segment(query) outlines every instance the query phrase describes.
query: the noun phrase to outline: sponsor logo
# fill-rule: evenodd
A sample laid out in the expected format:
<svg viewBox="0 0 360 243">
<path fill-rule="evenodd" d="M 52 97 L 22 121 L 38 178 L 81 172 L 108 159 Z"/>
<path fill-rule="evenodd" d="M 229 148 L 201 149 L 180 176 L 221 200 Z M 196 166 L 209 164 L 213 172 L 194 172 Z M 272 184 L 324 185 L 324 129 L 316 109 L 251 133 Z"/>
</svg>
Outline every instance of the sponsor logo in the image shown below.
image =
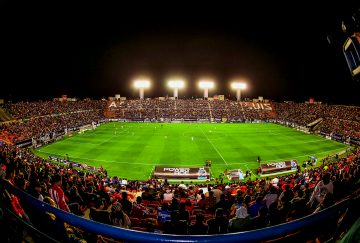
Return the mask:
<svg viewBox="0 0 360 243">
<path fill-rule="evenodd" d="M 162 171 L 167 172 L 165 171 L 169 172 L 173 172 L 175 176 L 176 175 L 189 175 L 190 169 L 191 168 L 168 168 L 166 167 L 162 169 L 164 170 Z"/>
<path fill-rule="evenodd" d="M 285 168 L 286 167 L 286 163 L 284 162 L 278 162 L 276 163 L 267 163 L 267 166 L 271 167 L 280 168 Z"/>
</svg>

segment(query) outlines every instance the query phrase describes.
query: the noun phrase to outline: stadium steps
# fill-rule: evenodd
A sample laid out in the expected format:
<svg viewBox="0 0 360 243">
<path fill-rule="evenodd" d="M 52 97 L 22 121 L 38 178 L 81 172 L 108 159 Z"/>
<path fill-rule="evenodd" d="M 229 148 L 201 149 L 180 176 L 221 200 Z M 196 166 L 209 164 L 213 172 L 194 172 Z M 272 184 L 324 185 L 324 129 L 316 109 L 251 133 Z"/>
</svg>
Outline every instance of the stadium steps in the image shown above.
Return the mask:
<svg viewBox="0 0 360 243">
<path fill-rule="evenodd" d="M 275 105 L 272 103 L 270 103 L 270 105 L 272 109 L 270 112 L 271 113 L 269 113 L 271 118 L 276 119 L 278 114 L 277 113 L 276 108 L 275 110 Z"/>
<path fill-rule="evenodd" d="M 0 122 L 4 122 L 14 120 L 9 114 L 7 114 L 0 106 Z"/>
<path fill-rule="evenodd" d="M 318 130 L 318 129 L 321 124 L 323 120 L 319 122 L 311 129 L 314 131 Z"/>
<path fill-rule="evenodd" d="M 313 127 L 322 122 L 323 120 L 323 118 L 320 118 L 316 119 L 317 120 L 311 122 L 306 125 L 309 127 Z"/>
<path fill-rule="evenodd" d="M 210 103 L 211 102 L 208 102 L 209 112 L 210 117 L 210 121 L 213 121 L 212 110 Z"/>
</svg>

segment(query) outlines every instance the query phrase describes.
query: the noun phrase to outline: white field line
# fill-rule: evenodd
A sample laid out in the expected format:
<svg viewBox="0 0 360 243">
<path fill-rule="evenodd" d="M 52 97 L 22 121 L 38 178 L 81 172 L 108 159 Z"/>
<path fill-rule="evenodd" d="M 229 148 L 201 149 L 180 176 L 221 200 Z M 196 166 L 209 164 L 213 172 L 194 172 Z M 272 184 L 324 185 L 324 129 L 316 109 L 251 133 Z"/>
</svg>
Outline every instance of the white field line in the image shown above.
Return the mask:
<svg viewBox="0 0 360 243">
<path fill-rule="evenodd" d="M 150 171 L 149 177 L 148 178 L 150 179 L 153 172 L 155 168 L 155 167 L 154 165 Z"/>
<path fill-rule="evenodd" d="M 107 142 L 113 138 L 117 135 L 119 135 L 123 133 L 127 133 L 130 132 L 126 129 L 127 130 L 120 131 L 108 138 L 98 143 L 82 142 L 70 140 L 72 143 L 79 144 L 87 144 L 96 145 L 98 146 Z M 91 136 L 93 136 L 92 134 Z"/>
<path fill-rule="evenodd" d="M 221 154 L 211 141 L 204 132 L 201 127 L 199 127 L 201 131 L 207 140 L 212 146 L 214 149 L 222 159 L 227 166 L 228 164 Z"/>
</svg>

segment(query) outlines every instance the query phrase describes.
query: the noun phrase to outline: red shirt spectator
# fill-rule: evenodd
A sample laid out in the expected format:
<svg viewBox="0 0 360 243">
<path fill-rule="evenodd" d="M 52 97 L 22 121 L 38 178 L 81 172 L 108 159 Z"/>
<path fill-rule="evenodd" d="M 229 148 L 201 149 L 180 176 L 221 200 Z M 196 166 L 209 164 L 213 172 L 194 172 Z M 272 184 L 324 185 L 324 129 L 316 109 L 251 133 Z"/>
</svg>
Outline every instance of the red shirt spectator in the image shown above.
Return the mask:
<svg viewBox="0 0 360 243">
<path fill-rule="evenodd" d="M 59 208 L 65 211 L 70 212 L 70 210 L 66 202 L 67 201 L 68 201 L 61 187 L 62 179 L 60 175 L 58 174 L 57 174 L 53 176 L 53 182 L 49 190 L 49 193 L 52 199 L 54 200 L 58 207 Z"/>
</svg>

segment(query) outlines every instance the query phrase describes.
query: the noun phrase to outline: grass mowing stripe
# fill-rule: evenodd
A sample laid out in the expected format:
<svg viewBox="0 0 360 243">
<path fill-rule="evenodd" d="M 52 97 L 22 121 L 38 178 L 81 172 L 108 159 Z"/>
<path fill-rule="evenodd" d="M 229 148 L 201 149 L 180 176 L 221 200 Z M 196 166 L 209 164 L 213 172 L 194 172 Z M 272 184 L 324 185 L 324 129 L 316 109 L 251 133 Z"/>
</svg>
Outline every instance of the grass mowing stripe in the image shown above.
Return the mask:
<svg viewBox="0 0 360 243">
<path fill-rule="evenodd" d="M 258 165 L 255 158 L 259 155 L 265 161 L 297 159 L 300 163 L 308 159 L 308 155 L 323 157 L 347 148 L 346 145 L 317 136 L 305 134 L 290 128 L 268 123 L 254 124 L 233 124 L 229 123 L 221 124 L 200 124 L 182 123 L 178 124 L 168 123 L 106 123 L 92 130 L 79 135 L 76 131 L 72 137 L 66 137 L 62 140 L 33 150 L 45 159 L 49 154 L 62 158 L 68 153 L 70 160 L 98 167 L 104 166 L 110 176 L 117 176 L 132 179 L 147 179 L 154 166 L 158 165 L 175 166 L 203 166 L 204 161 L 208 159 L 212 160 L 212 172 L 215 178 L 226 169 L 233 169 L 252 170 L 254 174 Z"/>
<path fill-rule="evenodd" d="M 210 144 L 211 144 L 214 149 L 219 155 L 225 163 L 227 166 L 228 164 L 221 154 L 211 141 L 210 141 L 208 137 L 204 132 L 201 127 L 199 127 L 202 133 Z"/>
<path fill-rule="evenodd" d="M 104 160 L 94 159 L 82 157 L 77 157 L 71 156 L 70 159 L 74 158 L 75 159 L 80 159 L 75 161 L 83 161 L 84 163 L 84 160 L 90 161 L 105 162 L 110 163 L 123 164 L 134 165 L 132 164 L 139 165 L 151 165 L 152 167 L 156 167 L 152 165 L 154 164 L 152 163 L 146 163 L 132 162 L 120 161 Z M 40 152 L 44 154 L 52 155 L 55 156 L 59 156 L 59 158 L 63 157 L 63 155 L 61 154 L 53 153 L 49 152 L 45 152 L 41 150 L 37 150 Z M 180 164 L 183 166 L 194 166 L 194 164 Z"/>
<path fill-rule="evenodd" d="M 304 154 L 306 155 L 302 155 L 289 158 L 278 158 L 265 161 L 261 161 L 264 162 L 274 162 L 287 160 L 291 160 L 291 159 L 304 157 L 309 155 L 309 154 Z M 335 149 L 335 150 L 324 151 L 322 152 L 310 154 L 312 155 L 317 155 L 329 153 L 333 152 L 340 152 L 345 150 L 343 149 L 342 149 L 339 151 L 339 149 Z M 228 165 L 245 164 L 258 164 L 258 162 L 248 161 L 244 161 L 246 162 L 233 163 L 229 163 Z"/>
</svg>

